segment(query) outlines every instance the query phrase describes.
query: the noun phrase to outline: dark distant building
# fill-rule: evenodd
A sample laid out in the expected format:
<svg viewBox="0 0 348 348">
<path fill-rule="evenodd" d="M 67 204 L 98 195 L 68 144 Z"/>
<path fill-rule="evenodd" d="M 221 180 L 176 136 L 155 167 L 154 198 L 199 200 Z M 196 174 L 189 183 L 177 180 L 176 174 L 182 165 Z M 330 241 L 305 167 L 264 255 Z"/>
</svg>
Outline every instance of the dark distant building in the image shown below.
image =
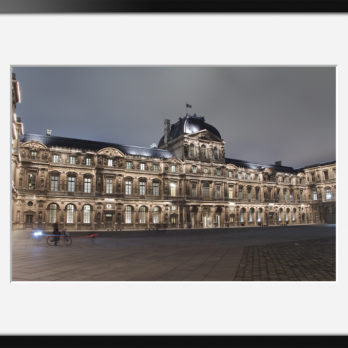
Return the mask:
<svg viewBox="0 0 348 348">
<path fill-rule="evenodd" d="M 296 169 L 282 165 L 280 160 L 273 165 L 259 164 L 225 157 L 224 141 L 216 128 L 205 122 L 204 117 L 188 114 L 171 125 L 169 120 L 164 120 L 164 131 L 157 148 L 149 148 L 53 136 L 49 130 L 46 135 L 25 134 L 18 140 L 23 130 L 22 124 L 15 114 L 15 105 L 19 100 L 18 83 L 13 76 L 13 122 L 12 166 L 13 190 L 12 223 L 14 229 L 34 228 L 51 229 L 52 223 L 58 222 L 62 230 L 80 230 L 148 229 L 157 226 L 168 228 L 208 228 L 215 227 L 326 223 L 335 223 L 336 161 Z"/>
</svg>

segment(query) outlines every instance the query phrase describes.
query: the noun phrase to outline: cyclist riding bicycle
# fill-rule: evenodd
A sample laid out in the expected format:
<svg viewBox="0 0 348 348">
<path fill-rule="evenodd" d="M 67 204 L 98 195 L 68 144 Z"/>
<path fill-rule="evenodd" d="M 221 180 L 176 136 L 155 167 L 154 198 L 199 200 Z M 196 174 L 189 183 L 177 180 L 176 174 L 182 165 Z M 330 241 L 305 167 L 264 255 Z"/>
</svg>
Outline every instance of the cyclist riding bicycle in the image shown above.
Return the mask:
<svg viewBox="0 0 348 348">
<path fill-rule="evenodd" d="M 53 234 L 58 236 L 55 237 L 55 244 L 54 244 L 56 247 L 59 240 L 60 231 L 59 233 L 59 231 L 58 224 L 57 222 L 53 224 Z"/>
</svg>

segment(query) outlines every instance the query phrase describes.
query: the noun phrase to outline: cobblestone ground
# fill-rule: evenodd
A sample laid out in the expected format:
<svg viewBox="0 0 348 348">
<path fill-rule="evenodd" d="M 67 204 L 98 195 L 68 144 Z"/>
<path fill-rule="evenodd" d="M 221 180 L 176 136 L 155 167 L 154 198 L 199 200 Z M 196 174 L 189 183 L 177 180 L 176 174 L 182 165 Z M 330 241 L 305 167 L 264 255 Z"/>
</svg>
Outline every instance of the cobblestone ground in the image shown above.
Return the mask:
<svg viewBox="0 0 348 348">
<path fill-rule="evenodd" d="M 244 248 L 240 264 L 235 276 L 234 280 L 239 281 L 331 281 L 335 281 L 335 237 L 329 238 L 281 243 L 257 246 L 248 246 Z"/>
</svg>

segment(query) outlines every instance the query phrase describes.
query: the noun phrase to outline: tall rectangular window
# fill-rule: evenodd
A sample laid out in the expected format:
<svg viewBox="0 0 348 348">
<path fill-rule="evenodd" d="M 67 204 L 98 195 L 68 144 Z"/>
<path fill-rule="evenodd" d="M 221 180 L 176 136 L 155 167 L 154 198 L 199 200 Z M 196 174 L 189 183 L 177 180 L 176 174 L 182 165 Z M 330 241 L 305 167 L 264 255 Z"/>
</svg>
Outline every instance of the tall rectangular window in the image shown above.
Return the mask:
<svg viewBox="0 0 348 348">
<path fill-rule="evenodd" d="M 176 195 L 176 183 L 170 183 L 170 196 L 175 197 Z"/>
<path fill-rule="evenodd" d="M 192 173 L 195 174 L 197 173 L 197 168 L 194 164 L 192 167 Z"/>
<path fill-rule="evenodd" d="M 317 192 L 315 191 L 313 191 L 313 200 L 317 200 Z"/>
<path fill-rule="evenodd" d="M 139 184 L 139 195 L 143 195 L 144 196 L 146 192 L 146 182 L 144 181 L 140 181 Z"/>
<path fill-rule="evenodd" d="M 140 163 L 140 170 L 144 171 L 145 169 L 145 163 Z"/>
<path fill-rule="evenodd" d="M 153 171 L 158 172 L 158 166 L 159 165 L 155 164 L 153 166 Z"/>
<path fill-rule="evenodd" d="M 210 186 L 209 183 L 203 183 L 203 189 L 202 187 L 203 191 L 203 198 L 208 198 L 210 197 L 210 193 L 209 190 Z"/>
<path fill-rule="evenodd" d="M 192 197 L 196 197 L 197 195 L 197 184 L 196 183 L 192 183 Z"/>
<path fill-rule="evenodd" d="M 132 181 L 128 180 L 125 183 L 125 194 L 127 195 L 131 195 L 132 193 Z"/>
<path fill-rule="evenodd" d="M 228 171 L 228 177 L 232 178 L 232 171 Z"/>
<path fill-rule="evenodd" d="M 247 191 L 247 199 L 250 200 L 251 200 L 251 188 L 249 187 Z"/>
<path fill-rule="evenodd" d="M 91 193 L 91 185 L 92 179 L 88 177 L 85 177 L 84 180 L 84 192 L 87 193 Z"/>
<path fill-rule="evenodd" d="M 218 199 L 222 198 L 221 197 L 221 185 L 216 185 L 215 188 L 215 197 Z"/>
<path fill-rule="evenodd" d="M 111 179 L 106 179 L 106 193 L 108 194 L 112 194 L 113 189 L 112 185 L 113 187 L 113 180 Z"/>
<path fill-rule="evenodd" d="M 228 198 L 231 199 L 233 198 L 233 186 L 229 186 L 228 191 Z"/>
<path fill-rule="evenodd" d="M 247 173 L 246 176 L 246 180 L 250 180 L 250 173 Z"/>
<path fill-rule="evenodd" d="M 217 176 L 221 176 L 221 168 L 217 168 L 216 170 L 216 174 Z"/>
<path fill-rule="evenodd" d="M 126 161 L 126 169 L 131 169 L 132 167 L 132 163 L 128 161 L 127 163 Z"/>
<path fill-rule="evenodd" d="M 324 172 L 324 179 L 327 180 L 329 179 L 328 172 L 326 169 Z"/>
<path fill-rule="evenodd" d="M 153 182 L 153 195 L 155 196 L 159 196 L 159 183 L 157 182 Z"/>
<path fill-rule="evenodd" d="M 69 176 L 68 179 L 68 192 L 75 192 L 75 177 Z"/>
<path fill-rule="evenodd" d="M 74 205 L 70 204 L 67 207 L 67 223 L 74 223 Z"/>
<path fill-rule="evenodd" d="M 283 191 L 283 200 L 286 201 L 287 199 L 287 192 L 285 188 Z"/>
<path fill-rule="evenodd" d="M 336 168 L 333 169 L 333 175 L 335 179 L 336 177 Z"/>
<path fill-rule="evenodd" d="M 175 165 L 171 165 L 171 172 L 174 173 L 176 172 L 176 166 Z"/>
<path fill-rule="evenodd" d="M 59 155 L 55 154 L 54 156 L 53 154 L 53 163 L 58 163 L 59 161 Z"/>
<path fill-rule="evenodd" d="M 132 222 L 132 207 L 130 206 L 126 206 L 125 213 L 125 223 L 127 224 L 131 224 Z"/>
<path fill-rule="evenodd" d="M 326 200 L 331 200 L 332 198 L 331 189 L 327 188 L 329 189 L 326 189 Z"/>
<path fill-rule="evenodd" d="M 293 202 L 293 191 L 290 191 L 289 198 L 290 202 Z"/>
<path fill-rule="evenodd" d="M 242 175 L 239 171 L 237 174 L 238 179 L 241 180 L 242 179 Z"/>
<path fill-rule="evenodd" d="M 238 198 L 241 199 L 243 198 L 243 187 L 239 187 L 238 194 Z"/>
<path fill-rule="evenodd" d="M 113 159 L 108 159 L 108 166 L 111 167 L 113 166 Z"/>
<path fill-rule="evenodd" d="M 302 201 L 303 197 L 303 192 L 302 188 L 299 192 L 299 201 Z"/>
<path fill-rule="evenodd" d="M 90 205 L 85 205 L 83 209 L 83 223 L 86 224 L 90 224 L 91 207 Z"/>
<path fill-rule="evenodd" d="M 69 163 L 71 164 L 75 164 L 76 163 L 76 159 L 75 156 L 70 156 L 69 159 Z"/>
<path fill-rule="evenodd" d="M 92 162 L 91 158 L 87 157 L 89 158 L 86 158 L 86 164 L 87 166 L 91 166 Z"/>
<path fill-rule="evenodd" d="M 58 191 L 58 178 L 59 180 L 58 176 L 54 175 L 52 176 L 51 177 L 51 191 Z"/>
</svg>

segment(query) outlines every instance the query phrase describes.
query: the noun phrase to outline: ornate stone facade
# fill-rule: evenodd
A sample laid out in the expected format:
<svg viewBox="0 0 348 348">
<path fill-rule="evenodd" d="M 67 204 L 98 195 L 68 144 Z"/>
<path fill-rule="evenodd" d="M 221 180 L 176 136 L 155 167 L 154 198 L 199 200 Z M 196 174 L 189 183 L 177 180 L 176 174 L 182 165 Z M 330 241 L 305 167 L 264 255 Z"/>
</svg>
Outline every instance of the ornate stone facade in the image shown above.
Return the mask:
<svg viewBox="0 0 348 348">
<path fill-rule="evenodd" d="M 13 179 L 15 190 L 12 207 L 13 229 L 36 228 L 51 230 L 52 223 L 57 221 L 63 230 L 102 230 L 162 228 L 209 228 L 216 227 L 277 225 L 288 224 L 335 223 L 335 199 L 336 195 L 335 162 L 320 164 L 298 169 L 283 166 L 278 161 L 273 165 L 265 165 L 225 158 L 224 142 L 215 128 L 205 122 L 204 118 L 194 115 L 187 115 L 172 125 L 165 119 L 164 134 L 159 143 L 159 148 L 144 148 L 58 137 L 26 134 L 21 139 L 21 143 L 13 146 Z M 13 124 L 23 127 L 17 119 Z"/>
</svg>

